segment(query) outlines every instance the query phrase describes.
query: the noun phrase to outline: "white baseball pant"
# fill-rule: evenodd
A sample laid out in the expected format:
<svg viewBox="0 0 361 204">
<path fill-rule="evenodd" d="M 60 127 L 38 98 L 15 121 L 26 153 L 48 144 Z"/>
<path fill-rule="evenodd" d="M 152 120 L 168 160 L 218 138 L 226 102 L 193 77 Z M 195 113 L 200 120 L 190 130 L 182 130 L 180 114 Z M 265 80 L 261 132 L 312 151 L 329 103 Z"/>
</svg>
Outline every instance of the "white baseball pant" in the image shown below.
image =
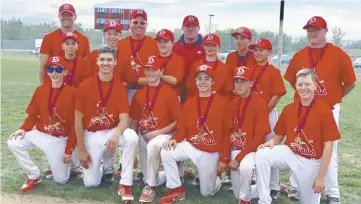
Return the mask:
<svg viewBox="0 0 361 204">
<path fill-rule="evenodd" d="M 276 145 L 271 149 L 268 147 L 261 149 L 256 152 L 256 163 L 257 185 L 257 189 L 259 196 L 259 204 L 272 204 L 272 199 L 270 195 L 270 189 L 269 185 L 270 179 L 270 171 L 272 167 L 276 167 L 281 170 L 291 170 L 297 180 L 300 187 L 300 193 L 301 203 L 308 204 L 320 204 L 321 193 L 314 193 L 313 186 L 315 180 L 318 175 L 319 170 L 321 163 L 321 159 L 308 159 L 304 157 L 298 155 L 292 152 L 290 148 L 286 145 Z"/>
<path fill-rule="evenodd" d="M 235 170 L 231 170 L 231 182 L 234 194 L 237 199 L 245 201 L 249 201 L 253 198 L 259 197 L 255 188 L 251 188 L 252 179 L 255 174 L 255 154 L 256 153 L 252 152 L 248 154 L 242 159 L 242 160 L 238 168 L 238 170 L 234 171 Z M 231 152 L 231 156 L 232 160 L 242 151 L 238 150 L 234 150 Z"/>
<path fill-rule="evenodd" d="M 131 103 L 135 93 L 137 90 L 135 89 L 129 89 L 127 90 L 128 94 L 128 101 L 129 107 Z"/>
<path fill-rule="evenodd" d="M 163 149 L 161 151 L 161 158 L 164 168 L 166 175 L 166 187 L 170 189 L 174 189 L 182 186 L 181 180 L 180 180 L 177 162 L 180 161 L 187 161 L 191 160 L 196 167 L 197 171 L 201 173 L 199 174 L 200 186 L 200 191 L 202 196 L 210 196 L 215 194 L 220 188 L 222 184 L 221 179 L 217 175 L 219 163 L 220 156 L 220 152 L 208 152 L 202 151 L 196 148 L 191 144 L 187 141 L 183 141 L 177 144 L 174 150 L 167 151 Z"/>
<path fill-rule="evenodd" d="M 34 164 L 28 153 L 28 150 L 34 147 L 37 147 L 45 153 L 53 175 L 53 181 L 60 184 L 65 184 L 69 179 L 70 171 L 71 167 L 70 164 L 65 164 L 63 161 L 64 157 L 64 153 L 67 141 L 67 137 L 58 137 L 54 136 L 41 132 L 37 130 L 32 130 L 25 133 L 24 139 L 8 140 L 8 146 L 11 151 L 14 155 L 21 168 L 26 172 L 28 179 L 38 179 L 41 175 L 39 168 Z"/>
<path fill-rule="evenodd" d="M 171 135 L 163 134 L 157 136 L 149 141 L 149 143 L 146 142 L 140 134 L 139 137 L 139 150 L 141 166 L 141 171 L 144 175 L 143 180 L 146 184 L 152 187 L 159 186 L 166 182 L 166 176 L 164 171 L 158 172 L 160 165 L 161 160 L 160 153 L 163 146 L 171 139 Z"/>
<path fill-rule="evenodd" d="M 266 135 L 266 141 L 269 141 L 275 134 L 274 129 L 278 120 L 278 112 L 276 108 L 274 108 L 269 114 L 269 120 L 271 131 L 271 132 Z M 275 168 L 271 168 L 271 175 L 270 186 L 271 190 L 274 190 L 279 191 L 280 189 L 280 173 L 279 169 Z"/>
<path fill-rule="evenodd" d="M 105 154 L 106 147 L 106 143 L 110 138 L 115 129 L 116 128 L 105 130 L 94 132 L 85 131 L 84 137 L 86 149 L 91 157 L 91 161 L 88 168 L 83 170 L 84 176 L 83 180 L 85 186 L 90 187 L 95 187 L 99 185 L 101 181 L 103 175 L 103 171 L 101 167 L 101 160 Z M 122 161 L 122 165 L 121 178 L 119 184 L 130 186 L 133 184 L 133 173 L 134 159 L 137 147 L 138 137 L 136 133 L 131 129 L 127 128 L 119 138 L 119 144 L 122 148 L 125 154 L 121 154 Z"/>
<path fill-rule="evenodd" d="M 339 198 L 340 198 L 340 194 L 338 180 L 338 144 L 339 140 L 333 142 L 333 150 L 331 159 L 325 179 L 326 191 L 326 195 L 330 197 Z M 335 120 L 338 128 L 339 128 L 340 107 L 340 104 L 335 104 L 332 111 Z M 293 190 L 297 190 L 298 192 L 298 186 L 296 178 L 294 174 L 292 174 L 290 178 L 291 185 L 292 185 L 291 189 Z"/>
</svg>

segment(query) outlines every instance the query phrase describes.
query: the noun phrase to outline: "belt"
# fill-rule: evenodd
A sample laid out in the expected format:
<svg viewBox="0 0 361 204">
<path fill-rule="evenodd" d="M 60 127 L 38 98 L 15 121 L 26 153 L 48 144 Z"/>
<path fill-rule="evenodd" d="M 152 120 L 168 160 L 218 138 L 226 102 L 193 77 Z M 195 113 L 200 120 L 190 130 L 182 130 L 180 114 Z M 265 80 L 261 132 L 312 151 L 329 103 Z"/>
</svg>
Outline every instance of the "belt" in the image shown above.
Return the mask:
<svg viewBox="0 0 361 204">
<path fill-rule="evenodd" d="M 141 88 L 141 85 L 134 83 L 127 83 L 127 89 L 137 90 Z"/>
<path fill-rule="evenodd" d="M 243 150 L 243 148 L 238 146 L 232 146 L 231 145 L 230 150 L 234 151 L 239 150 Z"/>
</svg>

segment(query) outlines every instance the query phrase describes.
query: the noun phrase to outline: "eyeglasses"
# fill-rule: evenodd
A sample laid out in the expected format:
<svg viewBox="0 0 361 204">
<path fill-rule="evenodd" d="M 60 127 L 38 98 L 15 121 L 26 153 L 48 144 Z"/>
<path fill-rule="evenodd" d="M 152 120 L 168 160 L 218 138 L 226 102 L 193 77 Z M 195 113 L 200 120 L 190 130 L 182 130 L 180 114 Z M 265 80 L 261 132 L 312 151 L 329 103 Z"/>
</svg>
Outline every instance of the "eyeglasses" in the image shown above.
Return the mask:
<svg viewBox="0 0 361 204">
<path fill-rule="evenodd" d="M 47 70 L 48 73 L 53 73 L 55 69 L 56 74 L 57 73 L 62 73 L 64 68 L 59 66 L 54 68 L 52 67 L 48 67 Z"/>
<path fill-rule="evenodd" d="M 133 21 L 132 24 L 134 25 L 138 25 L 138 24 L 142 25 L 146 25 L 146 22 L 144 21 L 139 22 L 137 21 Z"/>
</svg>

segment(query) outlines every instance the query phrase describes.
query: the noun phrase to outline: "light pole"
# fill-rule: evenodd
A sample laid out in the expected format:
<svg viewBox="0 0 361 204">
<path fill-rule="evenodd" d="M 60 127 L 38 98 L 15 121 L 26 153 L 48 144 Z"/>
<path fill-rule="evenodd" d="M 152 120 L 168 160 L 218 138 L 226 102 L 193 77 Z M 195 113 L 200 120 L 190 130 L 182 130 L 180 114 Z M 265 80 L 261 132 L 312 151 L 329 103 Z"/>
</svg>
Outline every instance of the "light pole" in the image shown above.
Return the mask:
<svg viewBox="0 0 361 204">
<path fill-rule="evenodd" d="M 210 19 L 209 22 L 209 33 L 213 32 L 212 31 L 212 17 L 216 16 L 213 14 L 209 14 Z"/>
</svg>

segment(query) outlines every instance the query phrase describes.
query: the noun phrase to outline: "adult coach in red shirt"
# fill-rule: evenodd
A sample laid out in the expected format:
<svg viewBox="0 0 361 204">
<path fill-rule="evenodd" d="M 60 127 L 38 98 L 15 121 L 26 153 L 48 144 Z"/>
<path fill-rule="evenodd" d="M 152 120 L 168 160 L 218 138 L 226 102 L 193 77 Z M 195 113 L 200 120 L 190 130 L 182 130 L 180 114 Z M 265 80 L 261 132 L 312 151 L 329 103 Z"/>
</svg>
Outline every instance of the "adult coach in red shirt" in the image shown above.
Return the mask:
<svg viewBox="0 0 361 204">
<path fill-rule="evenodd" d="M 44 82 L 44 76 L 46 72 L 45 67 L 49 57 L 55 56 L 59 56 L 64 57 L 65 53 L 61 46 L 62 42 L 62 35 L 65 33 L 72 32 L 77 35 L 78 39 L 78 49 L 75 55 L 86 58 L 90 51 L 89 41 L 87 37 L 76 30 L 75 29 L 74 23 L 77 17 L 74 7 L 70 4 L 64 4 L 59 7 L 59 14 L 58 16 L 61 24 L 60 28 L 44 36 L 40 51 L 39 74 L 39 79 L 41 86 Z"/>
<path fill-rule="evenodd" d="M 188 76 L 191 65 L 195 62 L 205 57 L 205 53 L 204 49 L 202 45 L 203 40 L 203 36 L 199 33 L 200 27 L 199 21 L 197 17 L 192 15 L 189 15 L 184 18 L 182 28 L 183 34 L 182 34 L 173 48 L 173 52 L 180 56 L 184 59 L 185 66 L 184 79 Z M 186 90 L 183 85 L 181 100 L 184 102 L 186 94 Z"/>
<path fill-rule="evenodd" d="M 307 30 L 307 36 L 310 44 L 295 54 L 285 74 L 284 78 L 295 88 L 296 79 L 296 75 L 299 70 L 303 68 L 309 68 L 315 71 L 316 76 L 316 82 L 315 99 L 324 101 L 324 102 L 334 109 L 332 110 L 337 126 L 339 126 L 340 105 L 343 98 L 354 89 L 356 78 L 350 57 L 340 48 L 326 41 L 326 35 L 328 30 L 326 21 L 321 16 L 314 16 L 308 20 L 307 24 L 302 28 Z M 328 204 L 336 204 L 340 203 L 340 195 L 338 181 L 338 139 L 333 144 L 333 150 L 332 157 L 326 177 L 326 190 Z M 297 198 L 298 185 L 293 174 L 291 177 L 292 188 L 289 197 Z M 295 94 L 295 100 L 299 99 L 299 95 Z"/>
</svg>

